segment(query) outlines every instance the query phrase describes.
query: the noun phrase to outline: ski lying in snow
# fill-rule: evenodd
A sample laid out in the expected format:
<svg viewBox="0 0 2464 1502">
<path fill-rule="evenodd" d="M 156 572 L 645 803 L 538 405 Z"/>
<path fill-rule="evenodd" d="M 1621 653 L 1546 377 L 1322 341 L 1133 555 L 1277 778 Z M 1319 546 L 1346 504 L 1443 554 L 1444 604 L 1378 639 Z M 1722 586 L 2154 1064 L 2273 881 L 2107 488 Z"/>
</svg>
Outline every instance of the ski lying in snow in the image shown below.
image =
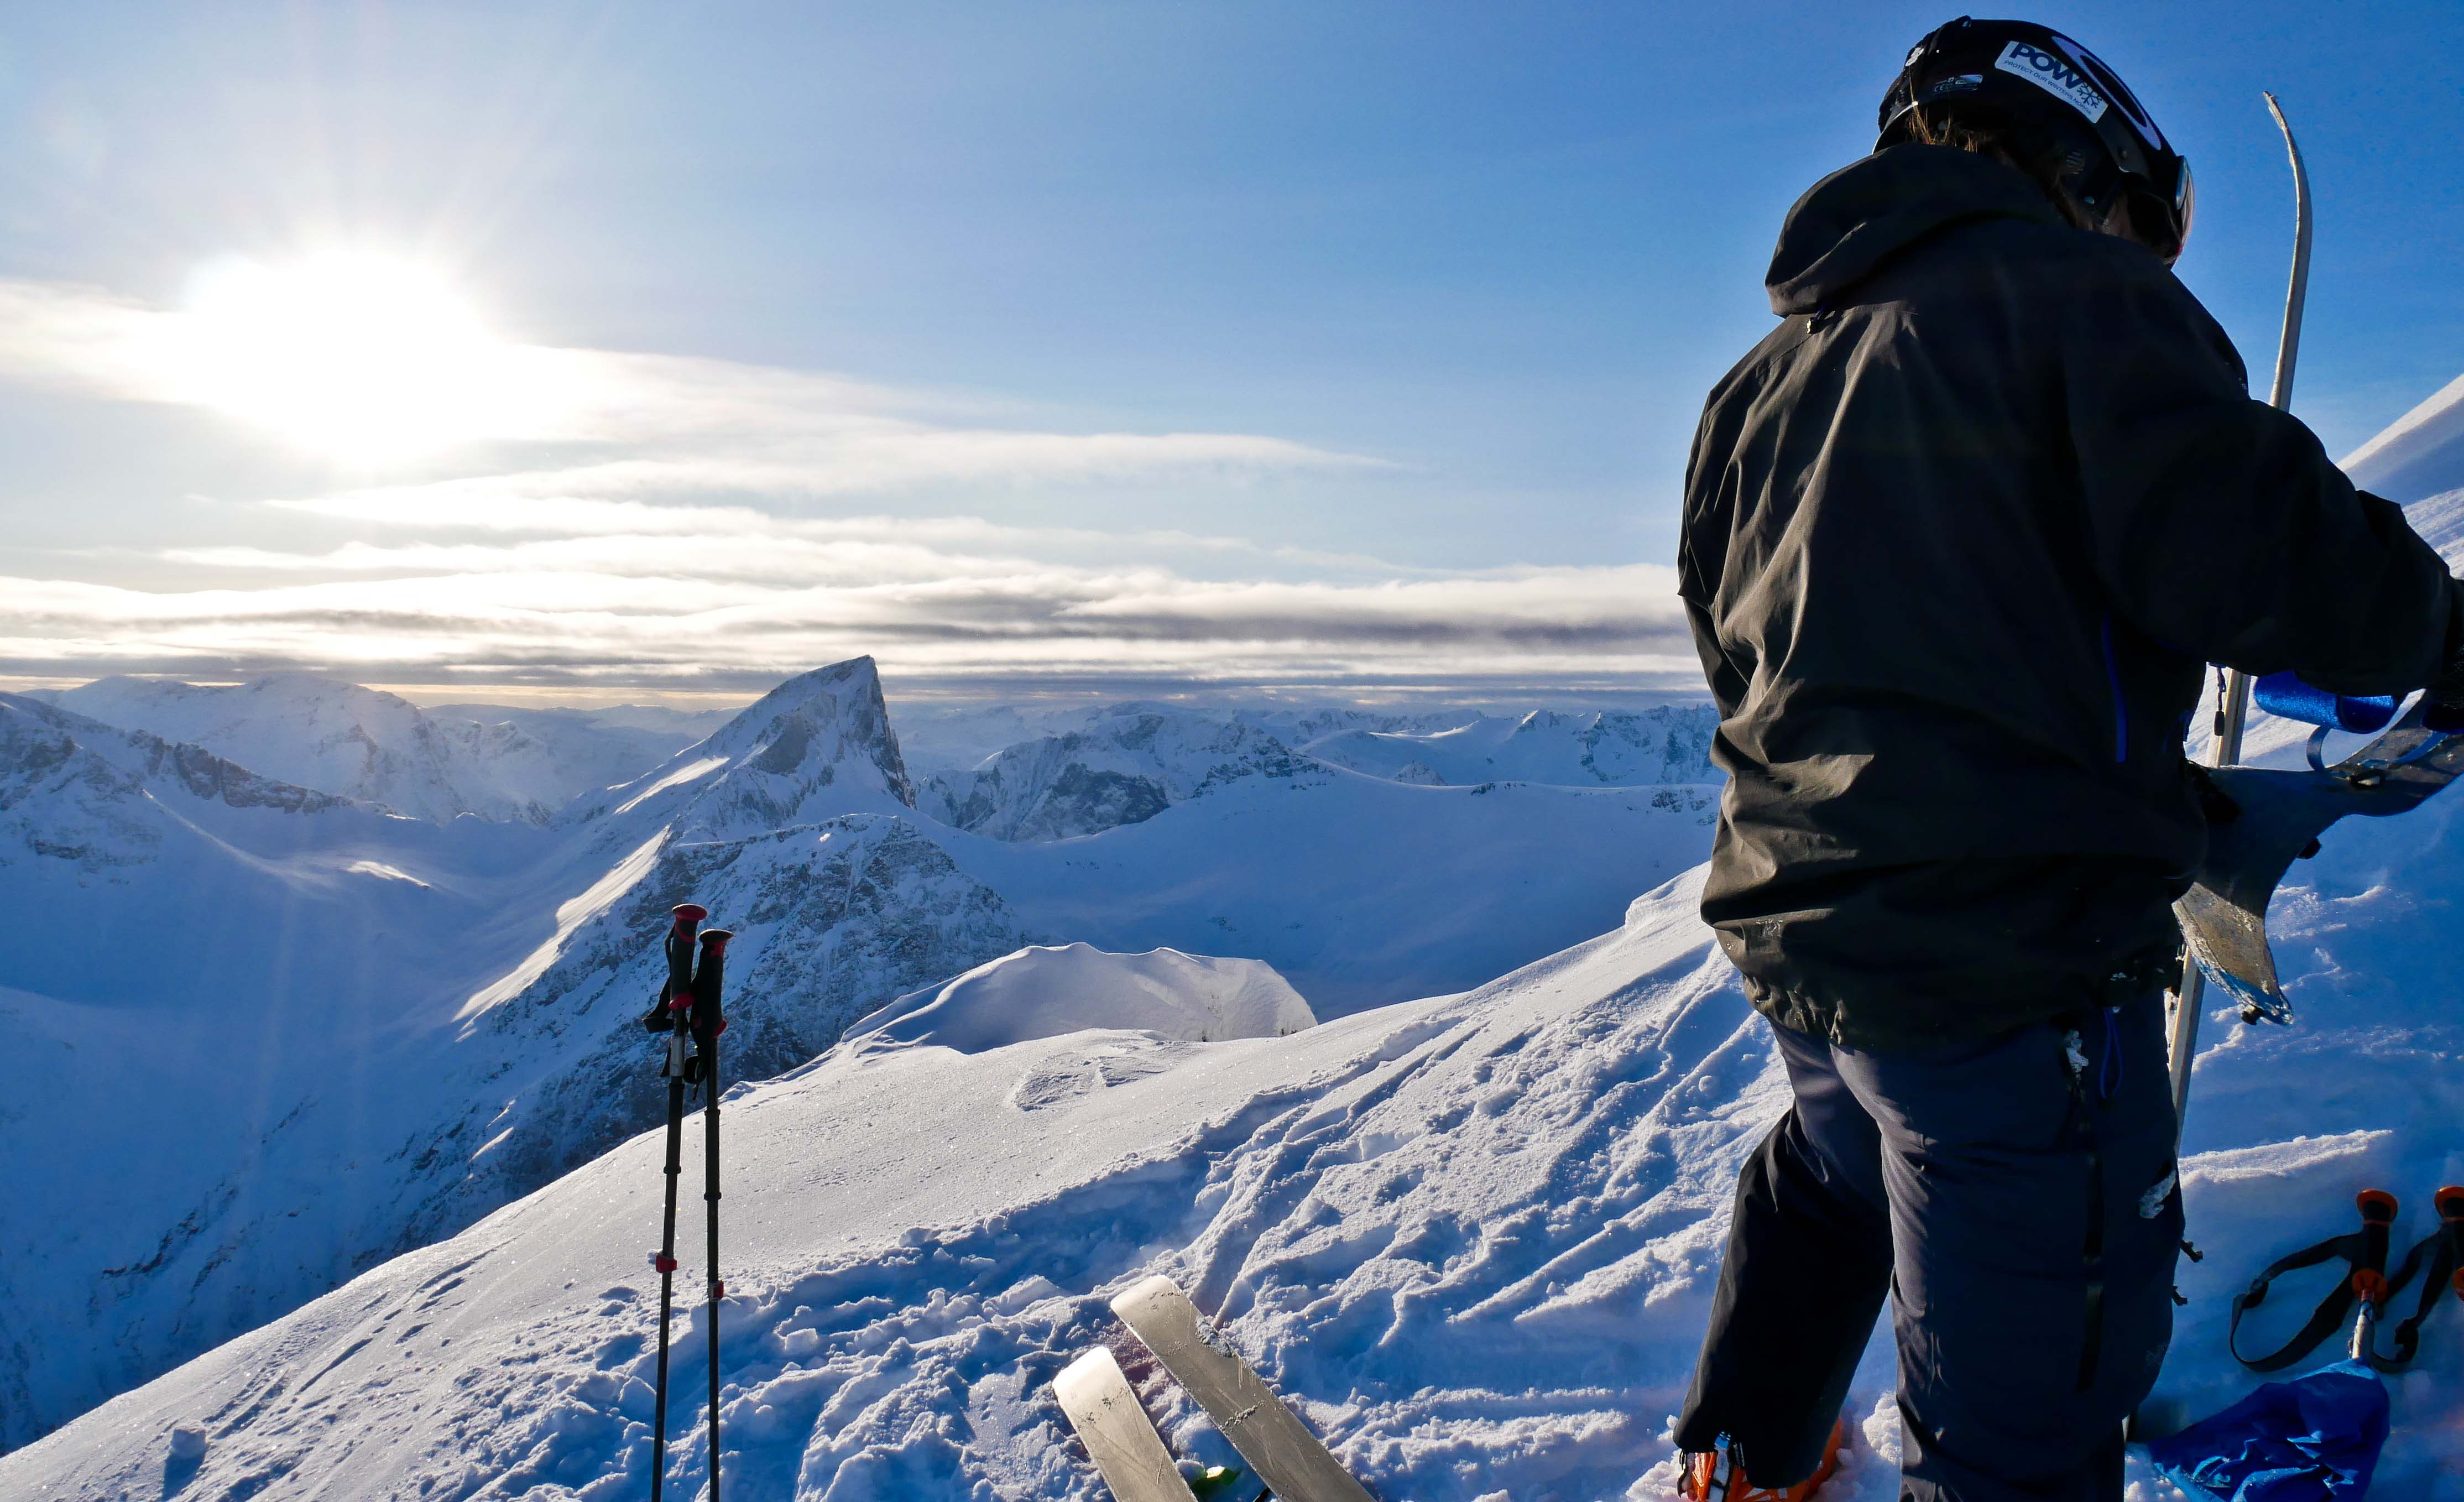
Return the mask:
<svg viewBox="0 0 2464 1502">
<path fill-rule="evenodd" d="M 2464 734 L 2440 734 L 2425 728 L 2418 706 L 2348 760 L 2321 769 L 2297 771 L 2226 766 L 2206 772 L 2235 808 L 2211 822 L 2209 853 L 2190 891 L 2175 904 L 2189 953 L 2209 981 L 2233 996 L 2248 1020 L 2291 1021 L 2266 936 L 2265 917 L 2271 896 L 2294 860 L 2315 852 L 2320 834 L 2347 815 L 2385 817 L 2409 811 L 2464 775 Z"/>
<path fill-rule="evenodd" d="M 1156 1275 L 1112 1300 L 1111 1309 L 1161 1361 L 1173 1378 L 1199 1403 L 1250 1469 L 1281 1502 L 1372 1502 L 1370 1495 L 1241 1357 L 1208 1342 L 1200 1332 L 1199 1312 L 1179 1288 L 1169 1279 Z"/>
<path fill-rule="evenodd" d="M 1082 1356 L 1054 1379 L 1053 1389 L 1063 1410 L 1118 1502 L 1196 1502 L 1193 1491 L 1184 1480 L 1111 1352 L 1100 1347 Z"/>
</svg>

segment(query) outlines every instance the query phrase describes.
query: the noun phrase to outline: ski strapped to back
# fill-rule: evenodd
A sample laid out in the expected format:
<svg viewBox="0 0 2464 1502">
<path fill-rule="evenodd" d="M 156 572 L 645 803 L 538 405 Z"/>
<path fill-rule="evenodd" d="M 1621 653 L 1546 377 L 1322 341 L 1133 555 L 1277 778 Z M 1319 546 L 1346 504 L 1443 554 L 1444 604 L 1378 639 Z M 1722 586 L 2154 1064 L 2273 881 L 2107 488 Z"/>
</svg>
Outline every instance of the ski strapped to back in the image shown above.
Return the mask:
<svg viewBox="0 0 2464 1502">
<path fill-rule="evenodd" d="M 1204 1337 L 1198 1310 L 1171 1278 L 1151 1277 L 1112 1300 L 1113 1311 L 1158 1358 L 1174 1379 L 1198 1401 L 1249 1468 L 1282 1502 L 1370 1502 L 1372 1497 L 1240 1356 Z"/>
</svg>

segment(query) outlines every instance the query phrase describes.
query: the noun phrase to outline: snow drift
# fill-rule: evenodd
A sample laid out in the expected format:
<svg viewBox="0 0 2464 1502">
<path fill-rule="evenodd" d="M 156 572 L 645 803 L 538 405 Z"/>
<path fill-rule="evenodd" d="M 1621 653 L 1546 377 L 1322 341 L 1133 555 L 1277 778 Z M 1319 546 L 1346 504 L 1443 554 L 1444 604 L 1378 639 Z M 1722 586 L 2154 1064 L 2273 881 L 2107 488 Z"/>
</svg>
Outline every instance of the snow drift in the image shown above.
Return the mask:
<svg viewBox="0 0 2464 1502">
<path fill-rule="evenodd" d="M 1029 947 L 977 967 L 935 988 L 910 993 L 853 1025 L 845 1041 L 854 1049 L 930 1045 L 972 1053 L 1036 1039 L 1093 1029 L 1131 1029 L 1191 1043 L 1278 1036 L 1316 1025 L 1308 1004 L 1272 967 L 1253 961 L 1221 959 L 1161 948 L 1137 955 L 1110 954 L 1080 941 L 1064 946 Z"/>
<path fill-rule="evenodd" d="M 2464 377 L 2459 377 L 2389 426 L 2341 462 L 2356 485 L 2402 503 L 2409 503 L 2445 492 L 2464 490 Z"/>
</svg>

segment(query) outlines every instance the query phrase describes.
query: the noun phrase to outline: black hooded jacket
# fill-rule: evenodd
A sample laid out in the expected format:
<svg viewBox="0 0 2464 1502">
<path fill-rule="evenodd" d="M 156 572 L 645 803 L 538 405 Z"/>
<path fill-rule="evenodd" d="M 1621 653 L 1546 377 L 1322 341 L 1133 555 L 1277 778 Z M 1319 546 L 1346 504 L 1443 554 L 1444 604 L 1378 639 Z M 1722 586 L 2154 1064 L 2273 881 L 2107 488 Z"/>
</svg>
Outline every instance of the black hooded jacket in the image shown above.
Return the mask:
<svg viewBox="0 0 2464 1502">
<path fill-rule="evenodd" d="M 1903 144 L 1858 162 L 1815 186 L 1790 212 L 1767 281 L 1779 326 L 1710 393 L 1688 469 L 1680 586 L 1723 719 L 1713 756 L 1729 777 L 1703 912 L 1773 1021 L 1858 1047 L 1896 1047 L 2005 1030 L 2146 983 L 2179 943 L 2168 908 L 2205 850 L 2205 825 L 2183 742 L 2209 661 L 2261 674 L 2292 668 L 2321 687 L 2357 695 L 2411 690 L 2433 677 L 2464 615 L 2464 591 L 2389 501 L 2356 492 L 2302 424 L 2248 396 L 2245 370 L 2221 329 L 2148 250 L 2070 227 L 2020 171 L 1954 148 Z"/>
</svg>

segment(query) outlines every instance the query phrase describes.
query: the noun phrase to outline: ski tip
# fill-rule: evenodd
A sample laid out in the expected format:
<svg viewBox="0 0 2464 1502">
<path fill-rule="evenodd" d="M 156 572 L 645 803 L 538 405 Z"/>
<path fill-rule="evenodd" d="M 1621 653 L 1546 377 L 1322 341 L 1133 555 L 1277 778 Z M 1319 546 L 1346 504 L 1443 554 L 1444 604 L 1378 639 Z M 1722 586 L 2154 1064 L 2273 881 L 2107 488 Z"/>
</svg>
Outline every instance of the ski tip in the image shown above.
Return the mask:
<svg viewBox="0 0 2464 1502">
<path fill-rule="evenodd" d="M 1133 1318 L 1133 1312 L 1155 1306 L 1159 1302 L 1174 1303 L 1188 1303 L 1187 1295 L 1171 1278 L 1159 1274 L 1144 1279 L 1110 1301 L 1110 1306 L 1116 1314 L 1126 1319 Z"/>
<path fill-rule="evenodd" d="M 1126 1378 L 1111 1349 L 1099 1346 L 1085 1352 L 1054 1378 L 1051 1385 L 1066 1406 L 1070 1405 L 1078 1395 L 1110 1391 L 1117 1384 L 1126 1384 Z"/>
</svg>

